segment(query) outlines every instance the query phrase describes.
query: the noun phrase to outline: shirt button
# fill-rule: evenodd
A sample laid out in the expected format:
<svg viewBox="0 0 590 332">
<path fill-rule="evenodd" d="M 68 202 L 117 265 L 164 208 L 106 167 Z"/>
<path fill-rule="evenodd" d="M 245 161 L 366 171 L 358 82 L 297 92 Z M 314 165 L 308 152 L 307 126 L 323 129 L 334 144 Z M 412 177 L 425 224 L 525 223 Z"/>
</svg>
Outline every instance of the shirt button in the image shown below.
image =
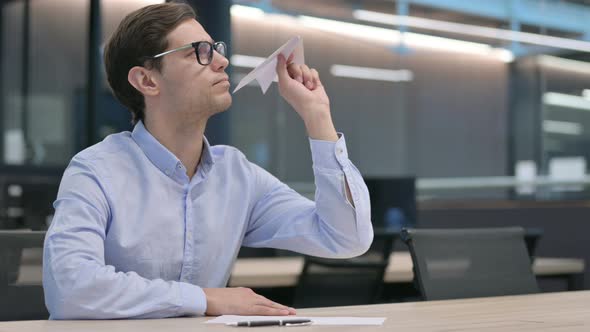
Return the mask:
<svg viewBox="0 0 590 332">
<path fill-rule="evenodd" d="M 171 173 L 170 169 L 166 169 L 165 172 L 165 174 L 169 176 Z"/>
<path fill-rule="evenodd" d="M 337 154 L 342 154 L 343 153 L 343 149 L 341 148 L 337 148 Z"/>
</svg>

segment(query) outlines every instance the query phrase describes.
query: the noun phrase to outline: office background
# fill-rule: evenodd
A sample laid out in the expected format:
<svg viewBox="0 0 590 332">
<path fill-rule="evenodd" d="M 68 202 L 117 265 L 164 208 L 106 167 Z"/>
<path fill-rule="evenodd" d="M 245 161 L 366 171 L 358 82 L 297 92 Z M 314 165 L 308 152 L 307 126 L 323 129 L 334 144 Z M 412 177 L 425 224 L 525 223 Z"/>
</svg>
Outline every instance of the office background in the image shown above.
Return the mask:
<svg viewBox="0 0 590 332">
<path fill-rule="evenodd" d="M 367 178 L 416 178 L 417 219 L 419 224 L 438 227 L 520 225 L 545 229 L 539 252 L 546 255 L 590 258 L 588 214 L 588 167 L 590 127 L 590 93 L 589 32 L 590 2 L 546 0 L 427 1 L 341 0 L 207 1 L 187 1 L 196 8 L 200 20 L 214 39 L 228 41 L 230 52 L 232 85 L 292 35 L 302 35 L 307 63 L 318 69 L 331 100 L 333 117 L 338 130 L 345 132 L 350 158 Z M 124 15 L 140 7 L 164 1 L 142 0 L 6 0 L 1 2 L 0 49 L 0 134 L 1 228 L 43 228 L 51 221 L 51 201 L 64 168 L 75 153 L 114 132 L 131 129 L 129 113 L 114 99 L 105 80 L 102 59 L 102 47 Z M 231 110 L 212 119 L 207 135 L 214 144 L 234 144 L 250 159 L 306 195 L 312 194 L 314 189 L 310 155 L 304 126 L 298 117 L 280 98 L 275 84 L 264 96 L 256 86 L 249 86 L 235 94 Z M 505 31 L 513 29 L 528 33 L 505 38 Z M 469 25 L 457 30 L 453 23 Z M 495 38 L 483 37 L 490 30 Z M 417 20 L 399 19 L 406 15 Z"/>
</svg>

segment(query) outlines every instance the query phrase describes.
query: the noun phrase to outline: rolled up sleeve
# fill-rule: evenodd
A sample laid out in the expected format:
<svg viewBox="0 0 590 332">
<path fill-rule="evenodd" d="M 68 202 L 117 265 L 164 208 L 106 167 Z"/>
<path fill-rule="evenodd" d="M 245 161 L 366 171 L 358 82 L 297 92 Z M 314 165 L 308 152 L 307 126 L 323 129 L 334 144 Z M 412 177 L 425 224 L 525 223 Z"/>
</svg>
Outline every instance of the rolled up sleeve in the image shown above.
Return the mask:
<svg viewBox="0 0 590 332">
<path fill-rule="evenodd" d="M 340 134 L 338 141 L 333 142 L 310 139 L 314 175 L 316 188 L 314 201 L 304 198 L 269 173 L 259 167 L 255 167 L 260 199 L 255 204 L 244 242 L 245 246 L 260 247 L 271 247 L 290 250 L 321 257 L 342 258 L 360 255 L 368 249 L 373 239 L 373 231 L 370 218 L 370 201 L 368 191 L 360 173 L 348 158 L 344 135 Z M 346 189 L 347 182 L 350 190 L 354 206 L 347 200 Z"/>
</svg>

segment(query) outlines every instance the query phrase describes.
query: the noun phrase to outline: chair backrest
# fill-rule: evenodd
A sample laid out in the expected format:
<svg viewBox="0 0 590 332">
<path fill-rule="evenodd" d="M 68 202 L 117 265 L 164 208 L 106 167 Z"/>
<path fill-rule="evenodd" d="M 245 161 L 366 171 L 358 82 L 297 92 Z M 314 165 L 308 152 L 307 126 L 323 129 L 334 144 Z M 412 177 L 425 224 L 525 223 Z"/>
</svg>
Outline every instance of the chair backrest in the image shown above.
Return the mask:
<svg viewBox="0 0 590 332">
<path fill-rule="evenodd" d="M 402 238 L 409 246 L 414 266 L 414 271 L 423 299 L 432 300 L 509 295 L 537 293 L 539 290 L 531 267 L 530 260 L 524 240 L 524 230 L 519 227 L 510 227 L 506 228 L 448 229 L 403 229 Z"/>
<path fill-rule="evenodd" d="M 292 306 L 298 308 L 321 307 L 371 304 L 377 302 L 383 282 L 383 276 L 387 266 L 387 262 L 376 261 L 345 259 L 341 260 L 306 257 L 304 266 L 297 285 Z"/>
<path fill-rule="evenodd" d="M 44 302 L 44 295 L 42 285 L 18 284 L 19 272 L 23 249 L 34 248 L 43 248 L 43 243 L 46 232 L 40 231 L 30 231 L 2 230 L 0 233 L 0 295 L 0 321 L 19 320 L 30 320 L 47 319 L 49 315 Z"/>
<path fill-rule="evenodd" d="M 389 260 L 389 256 L 392 250 L 396 233 L 386 232 L 375 233 L 373 244 L 367 253 L 359 257 L 348 259 L 330 259 L 311 257 L 306 257 L 303 269 L 300 275 L 295 291 L 292 305 L 297 308 L 373 304 L 379 300 L 383 284 L 383 279 Z"/>
<path fill-rule="evenodd" d="M 524 232 L 524 237 L 528 253 L 531 260 L 532 263 L 534 260 L 539 241 L 543 234 L 543 229 L 541 228 L 525 228 Z"/>
<path fill-rule="evenodd" d="M 276 251 L 277 253 L 277 249 L 271 248 L 256 248 L 246 247 L 242 246 L 239 251 L 238 254 L 238 258 L 252 258 L 269 257 L 273 257 L 277 256 Z"/>
</svg>

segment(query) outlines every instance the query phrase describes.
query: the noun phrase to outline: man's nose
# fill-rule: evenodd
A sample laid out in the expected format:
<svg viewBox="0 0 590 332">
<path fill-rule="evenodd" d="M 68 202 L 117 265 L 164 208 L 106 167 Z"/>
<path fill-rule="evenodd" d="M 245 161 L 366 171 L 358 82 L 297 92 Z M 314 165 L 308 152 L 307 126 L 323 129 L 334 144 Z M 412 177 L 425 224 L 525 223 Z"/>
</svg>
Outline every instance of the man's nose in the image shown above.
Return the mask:
<svg viewBox="0 0 590 332">
<path fill-rule="evenodd" d="M 216 51 L 214 51 L 214 54 L 213 59 L 211 65 L 213 65 L 216 71 L 223 70 L 227 68 L 229 64 L 229 60 L 227 58 Z"/>
</svg>

